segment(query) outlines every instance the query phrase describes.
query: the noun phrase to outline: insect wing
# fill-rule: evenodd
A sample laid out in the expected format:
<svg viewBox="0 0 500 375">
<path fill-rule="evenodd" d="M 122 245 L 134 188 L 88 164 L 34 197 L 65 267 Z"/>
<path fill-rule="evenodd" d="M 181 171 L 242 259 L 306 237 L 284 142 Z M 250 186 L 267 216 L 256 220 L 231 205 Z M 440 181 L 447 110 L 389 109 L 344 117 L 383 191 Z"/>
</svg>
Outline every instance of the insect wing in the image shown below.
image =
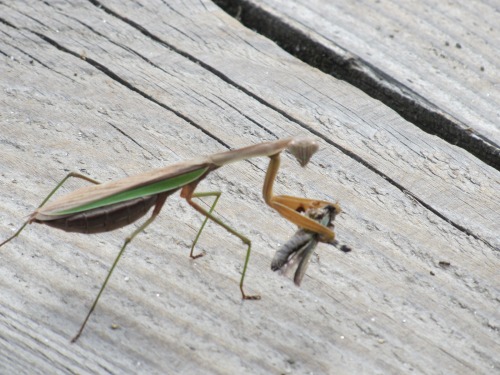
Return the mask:
<svg viewBox="0 0 500 375">
<path fill-rule="evenodd" d="M 201 160 L 199 164 L 194 161 L 179 163 L 152 171 L 118 180 L 96 185 L 88 186 L 81 188 L 52 201 L 35 211 L 32 217 L 42 220 L 50 220 L 104 206 L 158 193 L 177 189 L 199 178 L 211 167 Z"/>
<path fill-rule="evenodd" d="M 281 247 L 276 253 L 271 264 L 271 269 L 275 271 L 279 270 L 282 274 L 286 274 L 297 264 L 297 269 L 294 276 L 294 284 L 300 285 L 306 271 L 312 255 L 319 241 L 319 236 L 317 233 L 303 229 L 299 229 L 292 238 Z M 336 213 L 335 207 L 331 206 L 327 206 L 320 209 L 311 209 L 305 212 L 305 215 L 317 221 L 323 225 L 330 227 L 332 221 L 335 217 Z"/>
</svg>

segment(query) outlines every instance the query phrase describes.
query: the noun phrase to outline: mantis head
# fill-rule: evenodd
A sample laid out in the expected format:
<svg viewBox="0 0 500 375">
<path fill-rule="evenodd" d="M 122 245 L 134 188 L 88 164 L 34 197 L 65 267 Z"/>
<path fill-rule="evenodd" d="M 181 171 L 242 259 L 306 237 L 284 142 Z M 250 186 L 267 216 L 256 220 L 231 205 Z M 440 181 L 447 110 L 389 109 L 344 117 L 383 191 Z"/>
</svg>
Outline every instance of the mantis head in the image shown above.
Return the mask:
<svg viewBox="0 0 500 375">
<path fill-rule="evenodd" d="M 315 139 L 305 136 L 300 136 L 292 138 L 286 149 L 294 156 L 303 168 L 308 163 L 313 154 L 317 152 L 319 148 L 319 144 Z"/>
</svg>

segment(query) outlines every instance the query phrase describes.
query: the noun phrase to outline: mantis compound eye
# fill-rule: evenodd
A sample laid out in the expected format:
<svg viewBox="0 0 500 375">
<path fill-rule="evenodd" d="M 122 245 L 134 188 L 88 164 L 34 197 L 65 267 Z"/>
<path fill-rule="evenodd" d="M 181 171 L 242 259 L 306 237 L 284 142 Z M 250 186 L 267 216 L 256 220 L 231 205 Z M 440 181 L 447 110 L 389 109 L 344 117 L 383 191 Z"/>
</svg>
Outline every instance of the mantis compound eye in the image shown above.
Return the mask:
<svg viewBox="0 0 500 375">
<path fill-rule="evenodd" d="M 288 151 L 294 155 L 298 162 L 303 167 L 308 163 L 313 154 L 317 152 L 319 148 L 319 144 L 315 139 L 308 137 L 295 137 L 292 141 L 287 147 Z"/>
</svg>

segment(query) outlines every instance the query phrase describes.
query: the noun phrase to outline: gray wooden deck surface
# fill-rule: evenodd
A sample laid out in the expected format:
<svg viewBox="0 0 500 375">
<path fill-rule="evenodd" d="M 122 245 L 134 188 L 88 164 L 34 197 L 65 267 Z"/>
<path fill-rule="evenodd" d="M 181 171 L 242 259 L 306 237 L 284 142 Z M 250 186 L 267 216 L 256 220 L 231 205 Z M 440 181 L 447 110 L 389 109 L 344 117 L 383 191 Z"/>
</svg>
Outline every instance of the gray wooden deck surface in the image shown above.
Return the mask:
<svg viewBox="0 0 500 375">
<path fill-rule="evenodd" d="M 238 285 L 245 249 L 238 239 L 210 224 L 198 245 L 207 255 L 192 262 L 188 256 L 190 244 L 202 220 L 179 196 L 171 196 L 158 220 L 130 245 L 78 343 L 70 344 L 121 244 L 134 226 L 106 234 L 88 236 L 71 234 L 34 224 L 0 250 L 0 373 L 359 374 L 469 374 L 490 374 L 500 371 L 498 353 L 500 338 L 500 237 L 500 172 L 466 150 L 420 129 L 393 110 L 345 81 L 338 80 L 288 54 L 272 41 L 247 28 L 209 1 L 24 1 L 0 3 L 0 241 L 12 234 L 62 177 L 74 169 L 104 182 L 197 156 L 298 134 L 316 135 L 322 148 L 305 170 L 285 154 L 275 192 L 340 202 L 344 212 L 336 221 L 337 238 L 354 249 L 346 255 L 328 245 L 320 245 L 301 288 L 269 269 L 274 251 L 297 230 L 264 204 L 260 192 L 267 164 L 265 158 L 229 165 L 210 176 L 199 189 L 223 191 L 216 213 L 254 242 L 246 283 L 247 291 L 262 294 L 262 301 L 241 301 Z M 478 26 L 474 34 L 461 34 L 459 51 L 453 44 L 442 48 L 454 62 L 470 56 L 469 44 L 484 49 L 483 71 L 471 73 L 466 62 L 455 70 L 452 64 L 440 68 L 447 80 L 439 81 L 424 71 L 411 70 L 411 61 L 422 67 L 429 58 L 422 49 L 415 49 L 415 58 L 399 54 L 395 70 L 383 70 L 396 80 L 411 78 L 413 90 L 494 148 L 498 141 L 498 60 L 491 46 L 475 43 L 478 34 L 488 40 L 498 39 L 498 29 Z M 354 55 L 367 46 L 381 54 L 398 53 L 375 38 L 373 28 L 359 29 L 356 37 L 360 42 Z M 427 15 L 432 21 L 440 9 L 410 10 L 403 14 L 389 8 L 392 19 Z M 288 2 L 270 4 L 291 24 L 301 20 L 290 16 Z M 492 14 L 477 11 L 484 1 L 470 15 L 491 22 Z M 371 27 L 375 24 L 352 10 L 345 11 Z M 457 24 L 446 23 L 454 36 L 463 17 L 457 15 Z M 311 38 L 323 29 L 312 23 Z M 412 34 L 419 31 L 418 20 L 412 19 Z M 64 191 L 84 184 L 73 180 Z M 382 70 L 380 59 L 370 62 Z M 325 20 L 333 15 L 322 10 Z M 480 92 L 481 85 L 492 92 Z"/>
<path fill-rule="evenodd" d="M 404 118 L 421 128 L 469 151 L 490 165 L 500 168 L 500 112 L 499 68 L 500 50 L 494 47 L 498 44 L 498 4 L 494 1 L 459 1 L 451 2 L 386 0 L 374 2 L 369 0 L 351 1 L 298 0 L 294 1 L 268 0 L 237 1 L 215 0 L 225 10 L 239 19 L 248 27 L 272 39 L 291 54 L 329 74 L 351 83 L 395 110 Z"/>
</svg>

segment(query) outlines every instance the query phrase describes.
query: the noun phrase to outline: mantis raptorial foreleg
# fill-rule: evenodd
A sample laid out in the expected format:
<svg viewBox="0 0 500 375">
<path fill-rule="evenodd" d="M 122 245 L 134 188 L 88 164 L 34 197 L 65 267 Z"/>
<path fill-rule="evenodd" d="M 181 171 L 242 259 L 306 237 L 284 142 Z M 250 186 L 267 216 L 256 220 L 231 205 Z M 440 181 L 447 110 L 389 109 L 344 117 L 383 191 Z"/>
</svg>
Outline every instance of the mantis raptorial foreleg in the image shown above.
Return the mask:
<svg viewBox="0 0 500 375">
<path fill-rule="evenodd" d="M 282 195 L 280 196 L 273 196 L 269 205 L 277 211 L 283 216 L 300 227 L 314 232 L 320 234 L 326 242 L 333 241 L 335 237 L 333 231 L 324 225 L 298 212 L 306 212 L 307 210 L 321 208 L 332 204 L 325 201 L 313 200 L 304 198 L 287 196 Z"/>
<path fill-rule="evenodd" d="M 125 240 L 106 277 L 92 305 L 79 330 L 77 334 L 73 338 L 70 342 L 75 342 L 79 337 L 83 331 L 86 324 L 89 318 L 96 306 L 102 293 L 104 290 L 116 266 L 124 252 L 124 251 L 127 246 L 138 234 L 146 229 L 156 218 L 160 212 L 167 198 L 171 193 L 167 192 L 168 193 L 159 194 L 151 216 L 129 236 Z"/>
<path fill-rule="evenodd" d="M 221 192 L 201 193 L 194 193 L 194 189 L 196 188 L 197 182 L 196 183 L 184 186 L 181 192 L 181 197 L 185 198 L 189 205 L 199 212 L 201 214 L 205 216 L 205 222 L 208 218 L 229 232 L 242 240 L 242 242 L 248 246 L 246 256 L 240 281 L 240 289 L 243 299 L 248 299 L 253 300 L 260 299 L 260 295 L 246 295 L 243 289 L 244 280 L 251 252 L 251 242 L 248 238 L 241 234 L 218 218 L 211 214 Z M 214 203 L 209 211 L 206 210 L 193 201 L 192 198 L 197 198 L 211 195 L 218 195 Z M 201 231 L 201 228 L 196 239 L 198 238 Z"/>
<path fill-rule="evenodd" d="M 299 211 L 306 211 L 312 208 L 319 208 L 332 204 L 325 201 L 283 195 L 273 196 L 273 186 L 280 164 L 280 154 L 270 155 L 270 160 L 263 187 L 263 196 L 267 204 L 278 212 L 284 217 L 298 226 L 320 234 L 327 241 L 333 240 L 335 235 L 332 230 L 321 224 L 299 213 Z"/>
<path fill-rule="evenodd" d="M 79 178 L 85 180 L 94 184 L 100 184 L 100 182 L 84 175 L 76 172 L 69 172 L 56 186 L 46 197 L 38 207 L 41 208 L 56 192 L 67 180 L 71 177 Z M 30 223 L 30 220 L 27 220 L 12 236 L 8 238 L 0 244 L 0 247 L 11 240 L 18 236 L 26 226 L 26 225 Z"/>
</svg>

